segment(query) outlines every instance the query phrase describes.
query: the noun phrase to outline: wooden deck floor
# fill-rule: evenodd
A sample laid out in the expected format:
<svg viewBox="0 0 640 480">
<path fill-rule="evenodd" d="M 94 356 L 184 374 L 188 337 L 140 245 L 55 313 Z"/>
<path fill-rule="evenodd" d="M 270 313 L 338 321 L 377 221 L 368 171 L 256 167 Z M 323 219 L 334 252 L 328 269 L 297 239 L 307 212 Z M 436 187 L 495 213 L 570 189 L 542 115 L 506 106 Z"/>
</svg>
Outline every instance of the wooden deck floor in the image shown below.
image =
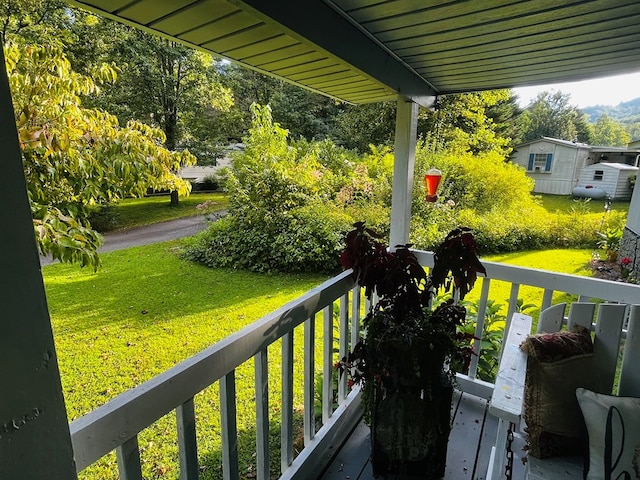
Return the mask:
<svg viewBox="0 0 640 480">
<path fill-rule="evenodd" d="M 485 480 L 492 444 L 494 444 L 497 426 L 497 419 L 489 414 L 486 400 L 467 394 L 456 394 L 453 404 L 453 423 L 449 440 L 445 480 Z M 368 480 L 373 478 L 370 456 L 370 430 L 364 423 L 360 422 L 347 441 L 340 449 L 327 469 L 318 480 Z M 524 468 L 520 459 L 522 444 L 514 442 L 514 451 L 516 455 L 513 478 L 523 478 Z M 388 480 L 394 480 L 387 476 Z"/>
</svg>

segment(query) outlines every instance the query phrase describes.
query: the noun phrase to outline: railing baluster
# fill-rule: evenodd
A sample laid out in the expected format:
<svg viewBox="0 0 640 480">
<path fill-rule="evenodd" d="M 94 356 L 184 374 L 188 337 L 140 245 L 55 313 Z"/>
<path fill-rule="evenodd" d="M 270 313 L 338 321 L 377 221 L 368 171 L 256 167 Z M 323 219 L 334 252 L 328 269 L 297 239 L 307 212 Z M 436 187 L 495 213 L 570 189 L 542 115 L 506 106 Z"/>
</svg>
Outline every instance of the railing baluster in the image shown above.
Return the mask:
<svg viewBox="0 0 640 480">
<path fill-rule="evenodd" d="M 313 439 L 315 435 L 315 315 L 305 321 L 304 326 L 304 417 L 303 421 L 304 437 L 304 443 L 306 447 Z"/>
<path fill-rule="evenodd" d="M 349 346 L 349 295 L 347 293 L 340 298 L 340 326 L 339 349 L 339 357 L 340 359 L 347 355 L 347 353 Z M 348 393 L 347 382 L 347 375 L 345 371 L 340 377 L 338 387 L 338 398 L 340 403 L 344 401 Z"/>
<path fill-rule="evenodd" d="M 508 307 L 507 316 L 507 323 L 504 331 L 507 332 L 509 327 L 511 318 L 516 311 L 517 310 L 517 306 L 519 290 L 520 285 L 517 283 L 512 283 L 511 288 Z"/>
<path fill-rule="evenodd" d="M 119 475 L 121 480 L 142 480 L 140 457 L 137 435 L 122 444 L 122 445 L 116 448 L 116 452 Z"/>
<path fill-rule="evenodd" d="M 239 478 L 238 455 L 237 432 L 236 399 L 235 370 L 233 370 L 220 379 L 219 383 L 220 391 L 221 413 L 222 449 L 223 473 L 223 480 L 236 480 Z"/>
<path fill-rule="evenodd" d="M 180 480 L 198 480 L 199 474 L 199 467 L 198 463 L 194 401 L 193 397 L 176 408 L 176 413 L 179 451 Z"/>
<path fill-rule="evenodd" d="M 475 335 L 476 339 L 473 347 L 474 355 L 472 355 L 469 370 L 469 376 L 474 379 L 476 378 L 479 358 L 480 358 L 481 349 L 487 306 L 491 279 L 483 277 L 482 282 L 481 296 L 478 305 L 478 311 L 476 327 L 474 335 Z"/>
<path fill-rule="evenodd" d="M 293 353 L 294 347 L 294 330 L 282 336 L 282 390 L 281 395 L 282 399 L 281 406 L 281 471 L 284 472 L 291 464 L 293 460 L 293 393 L 294 357 Z"/>
<path fill-rule="evenodd" d="M 544 289 L 543 293 L 542 304 L 540 310 L 540 312 L 551 306 L 554 290 L 550 289 Z"/>
<path fill-rule="evenodd" d="M 360 314 L 361 304 L 361 291 L 360 287 L 356 285 L 351 291 L 352 297 L 351 327 L 351 342 L 350 344 L 352 350 L 359 341 L 360 327 L 360 320 L 361 312 Z"/>
<path fill-rule="evenodd" d="M 324 349 L 323 356 L 323 374 L 322 413 L 323 424 L 327 423 L 333 412 L 333 372 L 334 368 L 333 363 L 333 303 L 323 309 L 323 331 L 324 335 L 323 342 Z"/>
<path fill-rule="evenodd" d="M 264 348 L 254 356 L 255 366 L 255 384 L 256 406 L 256 422 L 257 426 L 256 439 L 256 450 L 257 480 L 270 480 L 269 435 L 269 414 L 268 391 L 268 364 L 267 349 Z"/>
</svg>

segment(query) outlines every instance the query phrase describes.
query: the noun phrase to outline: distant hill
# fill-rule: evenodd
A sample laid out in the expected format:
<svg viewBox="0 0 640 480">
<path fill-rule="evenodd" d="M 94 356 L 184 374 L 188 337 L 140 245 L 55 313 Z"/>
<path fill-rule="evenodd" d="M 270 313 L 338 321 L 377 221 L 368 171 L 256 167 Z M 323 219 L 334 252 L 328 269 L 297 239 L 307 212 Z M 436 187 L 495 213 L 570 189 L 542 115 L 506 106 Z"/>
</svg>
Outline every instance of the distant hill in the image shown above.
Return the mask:
<svg viewBox="0 0 640 480">
<path fill-rule="evenodd" d="M 597 105 L 586 107 L 581 109 L 589 118 L 589 122 L 595 122 L 602 114 L 606 114 L 613 119 L 624 123 L 640 121 L 640 97 L 626 102 L 622 102 L 616 106 L 602 105 Z"/>
<path fill-rule="evenodd" d="M 586 107 L 581 109 L 588 117 L 589 122 L 594 123 L 602 114 L 606 114 L 613 119 L 625 125 L 627 130 L 631 133 L 633 141 L 639 139 L 640 131 L 640 97 L 626 102 L 622 102 L 616 106 L 612 106 L 598 105 Z"/>
</svg>

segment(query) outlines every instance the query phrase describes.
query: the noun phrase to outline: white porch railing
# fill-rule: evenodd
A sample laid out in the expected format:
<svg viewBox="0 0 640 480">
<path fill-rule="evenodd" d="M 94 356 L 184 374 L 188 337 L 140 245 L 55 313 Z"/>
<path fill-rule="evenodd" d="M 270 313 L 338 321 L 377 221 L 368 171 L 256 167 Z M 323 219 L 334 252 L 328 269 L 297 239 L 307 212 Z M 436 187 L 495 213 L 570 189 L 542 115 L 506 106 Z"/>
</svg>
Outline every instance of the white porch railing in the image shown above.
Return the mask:
<svg viewBox="0 0 640 480">
<path fill-rule="evenodd" d="M 139 386 L 122 394 L 101 407 L 71 423 L 70 428 L 77 469 L 81 471 L 115 449 L 121 480 L 142 479 L 137 434 L 170 412 L 176 411 L 177 425 L 175 437 L 179 446 L 181 480 L 197 479 L 199 470 L 195 430 L 194 395 L 219 381 L 222 436 L 223 477 L 230 480 L 239 478 L 236 420 L 235 370 L 253 358 L 255 365 L 256 414 L 257 420 L 256 446 L 257 480 L 269 480 L 269 417 L 268 378 L 279 374 L 282 380 L 281 405 L 281 479 L 307 479 L 316 477 L 329 460 L 327 453 L 345 439 L 361 417 L 359 389 L 349 390 L 345 377 L 339 380 L 338 406 L 334 409 L 332 377 L 334 363 L 338 358 L 334 351 L 334 305 L 339 305 L 339 357 L 343 356 L 358 340 L 361 309 L 360 288 L 355 288 L 348 272 L 344 272 L 256 322 Z M 542 288 L 541 310 L 551 305 L 553 292 L 577 294 L 580 300 L 595 298 L 620 303 L 640 303 L 640 286 L 511 266 L 484 261 L 488 276 L 482 280 L 476 336 L 481 337 L 491 282 L 504 281 L 511 284 L 507 319 L 516 309 L 520 286 L 533 286 Z M 293 350 L 294 329 L 304 323 L 304 427 L 304 448 L 294 459 Z M 491 395 L 493 384 L 476 379 L 477 359 L 475 356 L 468 375 L 458 375 L 459 387 L 464 391 L 488 399 Z M 322 427 L 316 431 L 314 412 L 315 348 L 322 344 Z M 282 372 L 270 372 L 267 354 L 267 346 L 282 340 Z M 418 251 L 417 255 L 423 265 L 433 266 L 432 253 Z M 320 313 L 323 318 L 322 339 L 315 338 L 315 322 Z"/>
</svg>

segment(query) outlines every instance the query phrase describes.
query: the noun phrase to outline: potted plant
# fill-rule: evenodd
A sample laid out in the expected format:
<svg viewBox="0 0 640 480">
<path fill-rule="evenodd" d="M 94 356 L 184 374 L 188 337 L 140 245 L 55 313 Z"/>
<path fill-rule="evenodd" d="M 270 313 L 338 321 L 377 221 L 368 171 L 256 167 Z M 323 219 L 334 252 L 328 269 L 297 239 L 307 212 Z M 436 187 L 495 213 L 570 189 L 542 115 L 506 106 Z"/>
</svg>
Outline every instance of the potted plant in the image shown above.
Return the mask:
<svg viewBox="0 0 640 480">
<path fill-rule="evenodd" d="M 444 473 L 449 432 L 454 370 L 465 370 L 472 353 L 470 342 L 472 337 L 459 329 L 465 318 L 465 309 L 451 298 L 434 306 L 434 295 L 442 287 L 453 292 L 460 301 L 473 286 L 478 273 L 486 273 L 477 256 L 477 247 L 469 229 L 459 228 L 449 233 L 435 253 L 435 264 L 429 276 L 406 244 L 390 251 L 375 232 L 358 223 L 348 235 L 341 261 L 345 268 L 352 268 L 354 277 L 369 299 L 377 296 L 364 320 L 364 336 L 351 352 L 339 362 L 339 368 L 349 373 L 353 382 L 361 385 L 365 420 L 371 428 L 373 470 L 375 476 L 391 473 L 420 474 L 422 478 L 441 478 Z"/>
</svg>

